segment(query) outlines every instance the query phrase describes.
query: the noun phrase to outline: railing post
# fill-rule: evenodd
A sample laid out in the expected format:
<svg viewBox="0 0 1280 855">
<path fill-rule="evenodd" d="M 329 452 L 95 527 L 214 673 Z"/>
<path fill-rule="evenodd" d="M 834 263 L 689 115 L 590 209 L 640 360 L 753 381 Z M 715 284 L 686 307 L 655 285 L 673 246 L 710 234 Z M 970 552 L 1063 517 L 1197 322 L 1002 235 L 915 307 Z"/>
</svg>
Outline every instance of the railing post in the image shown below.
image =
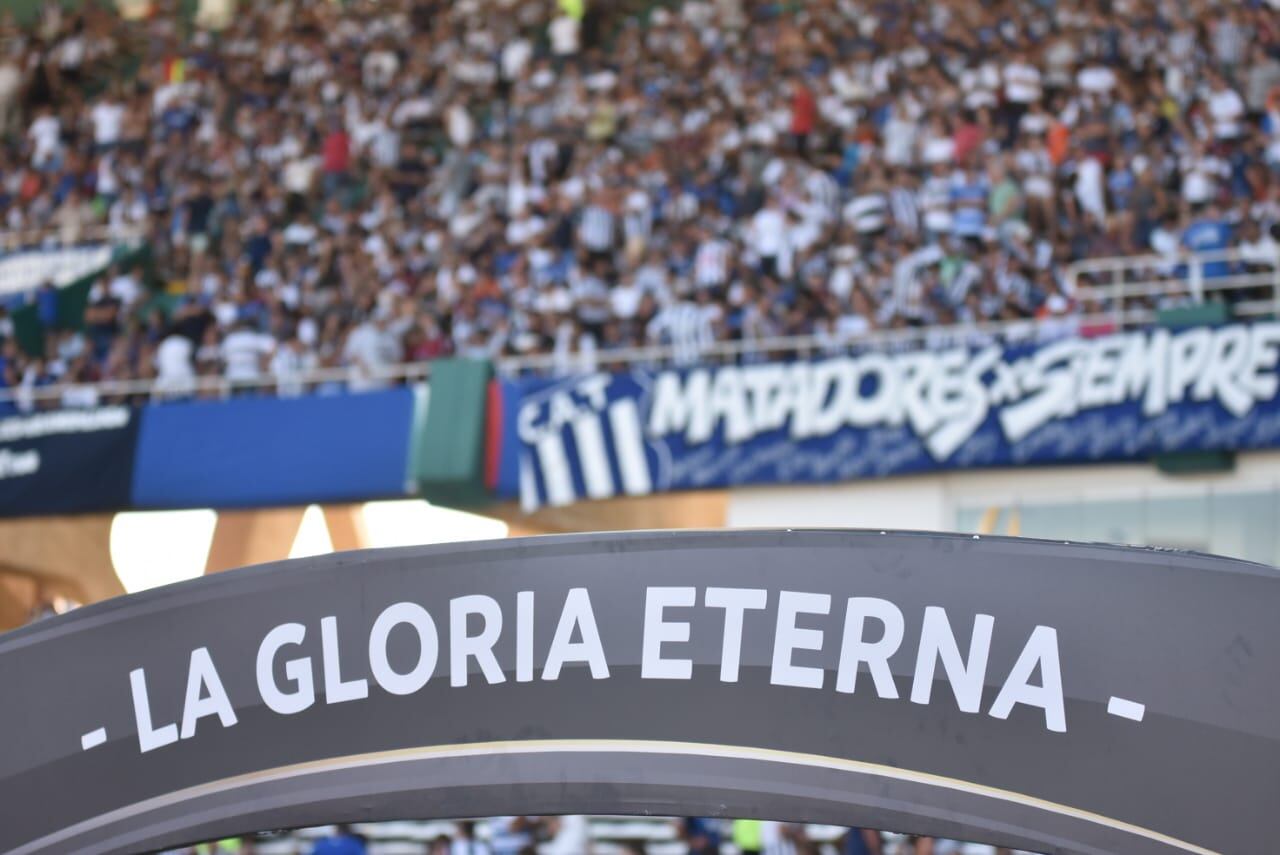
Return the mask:
<svg viewBox="0 0 1280 855">
<path fill-rule="evenodd" d="M 1190 279 L 1189 284 L 1192 298 L 1198 303 L 1204 303 L 1203 296 L 1204 292 L 1203 283 L 1203 261 L 1198 254 L 1192 254 L 1192 265 L 1190 269 Z"/>
<path fill-rule="evenodd" d="M 1276 247 L 1271 258 L 1272 270 L 1271 286 L 1272 288 L 1272 320 L 1280 320 L 1280 247 Z"/>
<path fill-rule="evenodd" d="M 1121 265 L 1113 269 L 1111 285 L 1113 324 L 1116 332 L 1123 331 L 1125 326 L 1123 288 L 1124 272 L 1127 268 L 1122 262 Z"/>
</svg>

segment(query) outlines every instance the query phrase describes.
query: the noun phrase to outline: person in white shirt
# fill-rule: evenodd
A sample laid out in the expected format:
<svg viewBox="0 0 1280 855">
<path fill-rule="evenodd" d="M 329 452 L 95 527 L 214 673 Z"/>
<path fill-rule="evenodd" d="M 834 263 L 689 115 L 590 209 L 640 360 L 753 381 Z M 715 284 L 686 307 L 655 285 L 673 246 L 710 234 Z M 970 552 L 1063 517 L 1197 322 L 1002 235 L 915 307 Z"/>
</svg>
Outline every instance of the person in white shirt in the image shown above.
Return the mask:
<svg viewBox="0 0 1280 855">
<path fill-rule="evenodd" d="M 299 337 L 295 335 L 276 349 L 270 360 L 269 370 L 276 383 L 276 393 L 283 397 L 295 397 L 303 394 L 306 388 L 303 378 L 318 367 L 318 360 L 314 352 L 308 350 Z"/>
<path fill-rule="evenodd" d="M 287 192 L 299 196 L 304 196 L 309 193 L 314 182 L 314 177 L 321 163 L 321 158 L 315 155 L 306 156 L 301 154 L 288 160 L 285 164 L 282 173 L 282 182 Z"/>
<path fill-rule="evenodd" d="M 1071 305 L 1062 294 L 1055 292 L 1048 297 L 1045 303 L 1046 314 L 1040 319 L 1037 329 L 1037 339 L 1042 342 L 1048 342 L 1068 338 L 1077 334 L 1079 330 L 1079 316 L 1068 314 Z"/>
<path fill-rule="evenodd" d="M 1181 193 L 1184 200 L 1192 205 L 1200 205 L 1208 203 L 1217 193 L 1219 181 L 1226 178 L 1230 173 L 1229 165 L 1220 158 L 1208 152 L 1204 145 L 1197 143 L 1193 150 L 1180 159 L 1179 168 L 1182 175 Z"/>
<path fill-rule="evenodd" d="M 1002 72 L 1005 101 L 1028 106 L 1039 101 L 1042 94 L 1041 73 L 1028 59 L 1025 53 L 1020 52 L 1004 68 Z"/>
<path fill-rule="evenodd" d="M 1280 232 L 1280 224 L 1272 225 L 1269 230 L 1262 230 L 1256 220 L 1246 220 L 1241 225 L 1241 236 L 1237 242 L 1237 247 L 1244 262 L 1265 269 L 1280 266 L 1280 243 L 1275 238 Z"/>
<path fill-rule="evenodd" d="M 882 156 L 885 163 L 895 166 L 908 166 L 913 159 L 919 127 L 917 123 L 901 106 L 896 106 L 882 128 L 883 151 Z"/>
<path fill-rule="evenodd" d="M 475 832 L 476 822 L 469 820 L 457 823 L 457 832 L 450 844 L 449 855 L 493 855 L 493 850 L 487 842 L 478 839 Z"/>
<path fill-rule="evenodd" d="M 580 48 L 581 25 L 579 20 L 567 14 L 560 14 L 551 21 L 548 27 L 548 32 L 552 53 L 561 60 L 575 56 L 579 52 Z"/>
<path fill-rule="evenodd" d="M 1039 101 L 1042 95 L 1041 75 L 1038 69 L 1029 62 L 1025 54 L 1020 52 L 1004 68 L 1002 73 L 1004 100 L 1002 107 L 1002 114 L 1006 129 L 1005 142 L 1006 146 L 1012 146 L 1016 141 L 1021 129 L 1021 120 L 1031 106 Z"/>
<path fill-rule="evenodd" d="M 1239 94 L 1227 84 L 1226 80 L 1217 74 L 1212 77 L 1212 90 L 1207 100 L 1208 109 L 1213 122 L 1213 134 L 1218 141 L 1228 141 L 1237 139 L 1242 134 L 1242 123 L 1246 113 L 1245 103 Z"/>
<path fill-rule="evenodd" d="M 585 816 L 577 815 L 547 817 L 546 825 L 552 839 L 538 847 L 539 855 L 583 855 L 591 850 L 588 822 Z"/>
<path fill-rule="evenodd" d="M 960 72 L 958 78 L 960 88 L 964 93 L 963 105 L 972 111 L 984 107 L 993 107 L 999 102 L 995 91 L 1000 87 L 1001 79 L 999 68 L 993 62 L 985 62 L 978 66 L 965 69 Z"/>
<path fill-rule="evenodd" d="M 919 139 L 919 158 L 925 165 L 930 166 L 941 164 L 948 165 L 952 163 L 955 149 L 954 136 L 947 127 L 943 119 L 939 116 L 934 116 L 929 122 L 927 129 Z"/>
<path fill-rule="evenodd" d="M 773 821 L 762 821 L 760 829 L 761 855 L 797 855 L 801 851 L 797 845 L 805 840 L 804 826 Z"/>
<path fill-rule="evenodd" d="M 474 139 L 476 130 L 475 123 L 463 102 L 459 100 L 449 105 L 445 112 L 445 122 L 447 133 L 452 144 L 459 149 L 466 149 Z"/>
<path fill-rule="evenodd" d="M 21 66 L 22 57 L 20 51 L 16 51 L 8 56 L 0 59 L 0 135 L 9 133 L 12 129 L 10 123 L 16 116 L 19 97 L 23 86 L 23 74 Z"/>
<path fill-rule="evenodd" d="M 627 277 L 611 289 L 609 294 L 610 310 L 614 318 L 625 321 L 630 320 L 636 316 L 645 294 L 636 281 L 634 277 Z"/>
<path fill-rule="evenodd" d="M 349 385 L 354 392 L 380 388 L 386 385 L 385 369 L 399 361 L 401 355 L 399 343 L 389 331 L 387 321 L 383 318 L 365 320 L 349 333 L 343 352 L 344 360 L 352 369 L 352 378 Z"/>
<path fill-rule="evenodd" d="M 731 246 L 725 241 L 703 229 L 700 242 L 694 256 L 694 278 L 698 288 L 722 288 L 728 281 Z"/>
<path fill-rule="evenodd" d="M 1106 217 L 1105 186 L 1105 172 L 1100 162 L 1093 157 L 1083 157 L 1077 165 L 1075 184 L 1075 194 L 1081 209 L 1085 214 L 1093 217 L 1100 223 L 1104 222 Z"/>
<path fill-rule="evenodd" d="M 61 123 L 49 107 L 43 107 L 30 125 L 27 135 L 32 143 L 31 165 L 38 169 L 52 168 L 55 160 L 61 149 Z"/>
<path fill-rule="evenodd" d="M 188 337 L 172 332 L 159 343 L 153 358 L 156 372 L 155 391 L 159 397 L 182 397 L 189 396 L 194 392 L 195 374 L 193 363 L 194 344 Z"/>
<path fill-rule="evenodd" d="M 1076 76 L 1076 83 L 1079 89 L 1089 94 L 1101 96 L 1109 96 L 1117 84 L 1117 76 L 1111 68 L 1100 64 L 1094 64 L 1081 69 Z"/>
<path fill-rule="evenodd" d="M 258 331 L 248 322 L 241 322 L 223 339 L 220 350 L 224 368 L 224 377 L 234 382 L 252 381 L 260 377 L 264 373 L 266 357 L 274 350 L 275 343 L 271 336 Z"/>
<path fill-rule="evenodd" d="M 141 285 L 136 276 L 130 271 L 116 269 L 109 282 L 108 287 L 109 293 L 119 301 L 126 310 L 138 300 L 142 292 Z"/>
<path fill-rule="evenodd" d="M 121 238 L 139 235 L 143 230 L 148 214 L 146 200 L 130 185 L 125 188 L 122 196 L 114 201 L 109 209 L 108 218 L 109 229 L 113 237 Z"/>
<path fill-rule="evenodd" d="M 556 327 L 552 355 L 552 371 L 558 376 L 593 373 L 598 369 L 597 354 L 598 350 L 596 336 L 584 328 L 580 322 L 573 318 L 563 318 Z"/>
<path fill-rule="evenodd" d="M 632 265 L 643 256 L 652 233 L 653 223 L 653 214 L 649 199 L 645 192 L 637 188 L 627 194 L 622 215 L 622 227 L 625 256 Z"/>
<path fill-rule="evenodd" d="M 115 145 L 120 139 L 125 113 L 125 109 L 123 105 L 113 100 L 103 100 L 95 104 L 90 113 L 93 130 L 94 144 L 101 150 Z"/>
<path fill-rule="evenodd" d="M 304 208 L 299 214 L 283 231 L 281 237 L 286 246 L 309 246 L 315 242 L 319 233 L 317 228 L 308 210 Z"/>
<path fill-rule="evenodd" d="M 776 199 L 771 198 L 766 205 L 756 212 L 751 221 L 749 239 L 751 245 L 759 259 L 759 266 L 762 273 L 769 276 L 778 275 L 780 258 L 785 252 L 785 247 L 787 224 L 785 215 L 781 205 Z"/>
<path fill-rule="evenodd" d="M 361 71 L 363 84 L 366 88 L 380 93 L 391 83 L 400 67 L 400 61 L 395 51 L 381 47 L 365 54 L 362 63 Z"/>
<path fill-rule="evenodd" d="M 528 39 L 521 37 L 516 37 L 506 41 L 501 51 L 500 63 L 502 78 L 510 83 L 519 79 L 523 74 L 533 56 L 533 45 Z"/>
</svg>

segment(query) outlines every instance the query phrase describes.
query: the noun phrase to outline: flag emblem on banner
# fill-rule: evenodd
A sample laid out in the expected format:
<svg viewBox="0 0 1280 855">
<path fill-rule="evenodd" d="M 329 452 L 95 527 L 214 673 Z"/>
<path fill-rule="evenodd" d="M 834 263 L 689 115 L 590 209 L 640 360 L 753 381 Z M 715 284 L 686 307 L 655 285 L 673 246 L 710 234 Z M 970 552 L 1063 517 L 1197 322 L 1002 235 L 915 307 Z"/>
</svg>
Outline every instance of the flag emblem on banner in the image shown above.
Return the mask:
<svg viewBox="0 0 1280 855">
<path fill-rule="evenodd" d="M 584 410 L 556 430 L 548 431 L 522 449 L 520 459 L 520 495 L 522 508 L 531 511 L 542 505 L 562 506 L 584 498 L 599 499 L 625 495 L 645 495 L 653 492 L 653 480 L 645 447 L 642 422 L 636 400 L 627 398 L 613 401 L 603 410 Z"/>
</svg>

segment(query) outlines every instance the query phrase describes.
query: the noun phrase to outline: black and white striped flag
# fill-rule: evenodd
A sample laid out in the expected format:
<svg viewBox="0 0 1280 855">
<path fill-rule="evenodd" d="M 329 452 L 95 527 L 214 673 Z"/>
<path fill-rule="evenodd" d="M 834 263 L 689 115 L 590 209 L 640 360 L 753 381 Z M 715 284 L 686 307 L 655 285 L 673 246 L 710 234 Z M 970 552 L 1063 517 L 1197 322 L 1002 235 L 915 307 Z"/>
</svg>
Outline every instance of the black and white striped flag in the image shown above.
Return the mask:
<svg viewBox="0 0 1280 855">
<path fill-rule="evenodd" d="M 643 423 L 636 399 L 624 398 L 609 403 L 604 410 L 583 410 L 557 429 L 547 430 L 522 448 L 520 458 L 520 496 L 522 509 L 532 511 L 543 505 L 562 506 L 581 499 L 600 499 L 623 495 L 645 495 L 653 492 L 653 482 L 643 434 Z"/>
</svg>

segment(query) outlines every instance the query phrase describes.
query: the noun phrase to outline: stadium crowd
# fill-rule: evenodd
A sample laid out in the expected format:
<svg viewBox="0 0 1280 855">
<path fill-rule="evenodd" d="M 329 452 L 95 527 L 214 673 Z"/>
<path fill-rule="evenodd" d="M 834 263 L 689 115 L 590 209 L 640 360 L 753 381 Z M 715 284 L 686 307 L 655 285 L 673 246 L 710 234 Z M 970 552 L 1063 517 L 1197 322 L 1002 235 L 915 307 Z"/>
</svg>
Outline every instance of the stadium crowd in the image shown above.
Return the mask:
<svg viewBox="0 0 1280 855">
<path fill-rule="evenodd" d="M 822 834 L 812 836 L 804 824 L 691 817 L 677 820 L 655 819 L 644 826 L 670 825 L 674 836 L 660 844 L 663 851 L 682 851 L 692 855 L 884 855 L 1015 855 L 1014 850 L 927 837 L 883 833 L 867 829 L 820 826 Z M 587 830 L 588 816 L 532 817 L 518 816 L 440 823 L 436 835 L 420 842 L 423 855 L 587 855 L 594 851 L 618 852 L 622 855 L 645 855 L 655 840 L 618 838 L 602 841 L 593 839 Z M 337 825 L 313 843 L 301 842 L 292 848 L 279 836 L 235 838 L 172 851 L 163 855 L 260 855 L 265 848 L 275 855 L 376 855 L 384 845 L 387 851 L 408 852 L 418 847 L 369 839 L 362 831 L 377 829 L 377 825 Z"/>
<path fill-rule="evenodd" d="M 593 363 L 604 350 L 667 342 L 690 360 L 715 341 L 809 335 L 846 343 L 872 330 L 1046 318 L 1057 335 L 1098 309 L 1071 294 L 1062 267 L 1072 259 L 1232 247 L 1274 258 L 1280 209 L 1280 22 L 1276 0 L 987 0 L 983 2 L 522 0 L 242 1 L 226 19 L 191 27 L 163 1 L 150 17 L 130 22 L 103 8 L 72 14 L 49 7 L 34 30 L 6 22 L 0 35 L 0 209 L 5 230 L 49 229 L 72 244 L 100 229 L 147 239 L 154 268 L 149 275 L 114 269 L 94 285 L 81 325 L 46 311 L 47 353 L 27 357 L 9 339 L 0 356 L 0 381 L 9 386 L 152 377 L 179 394 L 200 374 L 246 379 L 267 371 L 287 390 L 314 368 L 340 368 L 372 386 L 395 364 L 441 357 L 552 354 L 560 367 Z"/>
</svg>

